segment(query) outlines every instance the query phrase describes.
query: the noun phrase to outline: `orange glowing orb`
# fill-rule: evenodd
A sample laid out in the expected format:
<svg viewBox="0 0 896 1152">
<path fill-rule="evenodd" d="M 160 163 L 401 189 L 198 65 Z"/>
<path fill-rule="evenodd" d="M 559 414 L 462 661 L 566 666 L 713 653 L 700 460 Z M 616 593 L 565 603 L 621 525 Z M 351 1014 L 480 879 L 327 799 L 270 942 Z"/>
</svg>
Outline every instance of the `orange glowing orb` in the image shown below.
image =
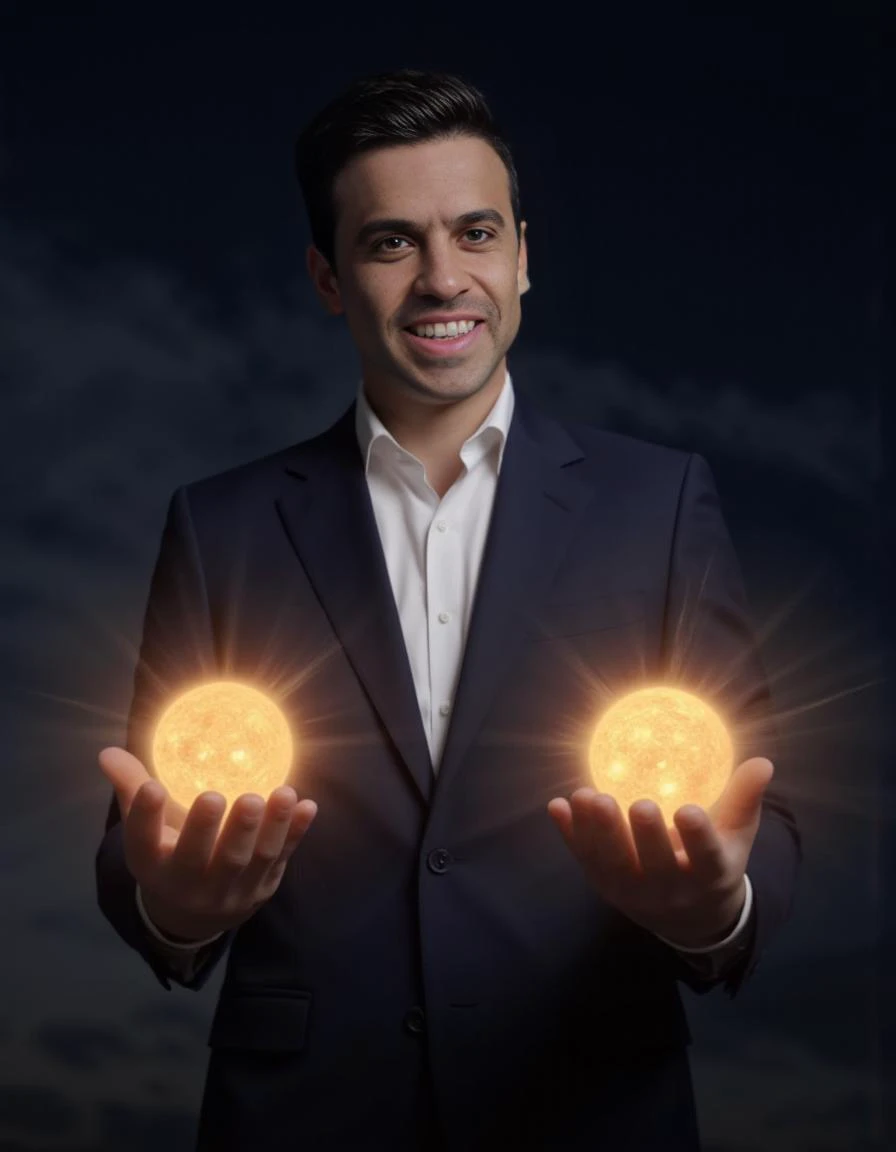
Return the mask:
<svg viewBox="0 0 896 1152">
<path fill-rule="evenodd" d="M 733 744 L 721 716 L 698 697 L 677 688 L 657 687 L 637 690 L 615 701 L 599 721 L 588 752 L 591 774 L 596 790 L 613 795 L 627 816 L 630 805 L 641 799 L 652 799 L 660 808 L 667 825 L 673 827 L 673 813 L 684 804 L 696 804 L 707 810 L 720 796 L 733 770 Z"/>
<path fill-rule="evenodd" d="M 292 765 L 293 743 L 289 726 L 282 712 L 270 698 L 257 689 L 235 681 L 217 681 L 189 689 L 170 704 L 159 719 L 153 736 L 152 755 L 157 776 L 175 802 L 188 810 L 199 794 L 211 790 L 221 793 L 227 802 L 227 811 L 240 795 L 251 792 L 267 798 L 273 790 L 286 782 Z"/>
</svg>

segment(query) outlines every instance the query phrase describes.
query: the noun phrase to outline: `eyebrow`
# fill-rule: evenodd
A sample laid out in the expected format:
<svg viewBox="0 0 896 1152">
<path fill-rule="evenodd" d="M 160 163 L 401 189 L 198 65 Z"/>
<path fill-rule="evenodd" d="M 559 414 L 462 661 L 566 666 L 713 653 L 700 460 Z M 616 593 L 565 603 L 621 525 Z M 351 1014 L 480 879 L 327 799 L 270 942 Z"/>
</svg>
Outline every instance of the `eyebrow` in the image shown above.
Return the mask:
<svg viewBox="0 0 896 1152">
<path fill-rule="evenodd" d="M 378 234 L 397 232 L 413 234 L 419 234 L 422 230 L 419 225 L 410 220 L 402 218 L 379 218 L 367 222 L 358 232 L 355 243 L 358 248 Z M 461 214 L 451 223 L 455 227 L 464 227 L 468 228 L 480 223 L 491 223 L 500 231 L 506 230 L 506 222 L 501 213 L 494 209 L 480 209 Z"/>
</svg>

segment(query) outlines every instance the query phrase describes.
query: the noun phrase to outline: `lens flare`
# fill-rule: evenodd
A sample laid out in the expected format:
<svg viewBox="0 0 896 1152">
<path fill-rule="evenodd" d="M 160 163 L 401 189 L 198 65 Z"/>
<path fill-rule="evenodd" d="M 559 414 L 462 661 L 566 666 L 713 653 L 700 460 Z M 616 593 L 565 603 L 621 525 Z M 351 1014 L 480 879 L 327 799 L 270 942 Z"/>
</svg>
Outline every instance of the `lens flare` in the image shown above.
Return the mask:
<svg viewBox="0 0 896 1152">
<path fill-rule="evenodd" d="M 613 795 L 624 813 L 639 799 L 652 799 L 660 808 L 667 826 L 673 826 L 673 813 L 684 804 L 696 804 L 707 810 L 719 798 L 733 770 L 734 750 L 726 725 L 716 711 L 697 696 L 671 686 L 639 689 L 614 702 L 599 720 L 589 748 L 589 764 L 594 786 L 601 792 Z"/>
<path fill-rule="evenodd" d="M 212 789 L 224 795 L 228 810 L 239 796 L 249 792 L 257 793 L 266 799 L 273 790 L 286 782 L 292 766 L 294 750 L 292 736 L 286 718 L 273 700 L 256 688 L 234 681 L 216 681 L 192 688 L 174 700 L 160 717 L 153 736 L 152 757 L 157 776 L 175 802 L 188 810 L 198 795 Z"/>
</svg>

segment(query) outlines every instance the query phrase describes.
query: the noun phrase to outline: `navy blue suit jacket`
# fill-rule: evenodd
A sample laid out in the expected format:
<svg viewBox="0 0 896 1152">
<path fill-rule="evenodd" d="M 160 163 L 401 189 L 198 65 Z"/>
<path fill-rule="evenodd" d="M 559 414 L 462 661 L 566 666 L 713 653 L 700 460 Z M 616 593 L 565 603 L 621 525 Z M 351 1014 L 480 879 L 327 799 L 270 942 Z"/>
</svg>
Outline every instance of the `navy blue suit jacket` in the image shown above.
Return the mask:
<svg viewBox="0 0 896 1152">
<path fill-rule="evenodd" d="M 430 1149 L 458 1152 L 515 1148 L 646 1150 L 698 1147 L 687 1054 L 690 1036 L 677 981 L 703 993 L 720 981 L 735 995 L 789 912 L 800 848 L 793 815 L 772 782 L 749 863 L 755 909 L 743 951 L 719 981 L 703 980 L 667 945 L 601 901 L 546 812 L 548 800 L 589 784 L 585 751 L 596 718 L 613 695 L 648 682 L 671 681 L 713 698 L 734 727 L 738 759 L 765 754 L 780 767 L 767 685 L 748 621 L 743 586 L 709 468 L 700 456 L 545 417 L 518 390 L 443 761 L 435 778 L 354 431 L 354 407 L 317 438 L 174 492 L 152 581 L 127 743 L 148 767 L 151 725 L 169 696 L 199 679 L 232 675 L 262 684 L 281 700 L 298 739 L 296 789 L 319 804 L 317 817 L 268 906 L 209 948 L 205 966 L 186 986 L 198 990 L 225 953 L 226 972 L 209 1039 L 211 1053 L 199 1129 L 200 1149 Z M 172 977 L 138 915 L 114 795 L 96 863 L 100 909 L 169 990 Z"/>
</svg>

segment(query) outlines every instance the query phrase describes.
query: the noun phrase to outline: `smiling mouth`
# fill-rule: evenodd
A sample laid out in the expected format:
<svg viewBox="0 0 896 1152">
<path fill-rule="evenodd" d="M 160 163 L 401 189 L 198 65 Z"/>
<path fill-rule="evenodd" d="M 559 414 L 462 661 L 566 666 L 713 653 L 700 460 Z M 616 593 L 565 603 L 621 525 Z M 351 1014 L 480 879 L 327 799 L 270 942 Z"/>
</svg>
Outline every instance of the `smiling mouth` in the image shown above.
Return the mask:
<svg viewBox="0 0 896 1152">
<path fill-rule="evenodd" d="M 485 322 L 478 319 L 469 331 L 454 335 L 443 335 L 421 336 L 414 332 L 413 327 L 407 327 L 403 329 L 411 346 L 430 360 L 447 359 L 462 355 L 476 343 Z"/>
<path fill-rule="evenodd" d="M 448 333 L 444 331 L 440 333 L 435 331 L 436 327 L 444 329 L 447 325 L 443 323 L 437 325 L 410 325 L 405 327 L 404 331 L 417 338 L 442 343 L 450 343 L 454 341 L 459 341 L 472 334 L 484 321 L 478 319 L 473 321 L 473 327 L 463 332 Z M 415 329 L 432 329 L 432 332 L 420 332 Z"/>
</svg>

